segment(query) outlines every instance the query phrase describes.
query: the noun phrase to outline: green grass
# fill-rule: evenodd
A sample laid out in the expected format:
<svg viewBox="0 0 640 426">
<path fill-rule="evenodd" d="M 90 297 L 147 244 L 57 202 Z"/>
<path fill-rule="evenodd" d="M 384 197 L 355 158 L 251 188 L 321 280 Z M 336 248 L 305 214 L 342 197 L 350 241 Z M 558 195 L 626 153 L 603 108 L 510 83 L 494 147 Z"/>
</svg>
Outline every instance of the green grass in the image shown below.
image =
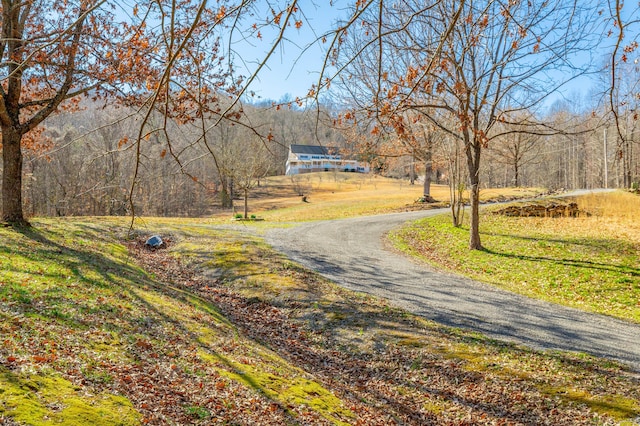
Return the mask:
<svg viewBox="0 0 640 426">
<path fill-rule="evenodd" d="M 376 423 L 427 416 L 435 423 L 454 423 L 466 415 L 478 423 L 522 417 L 521 403 L 564 421 L 589 418 L 594 424 L 632 419 L 640 415 L 640 393 L 636 374 L 612 362 L 574 354 L 538 352 L 459 330 L 452 330 L 414 316 L 374 297 L 344 290 L 273 251 L 261 238 L 224 228 L 211 227 L 209 221 L 182 219 L 146 219 L 138 224 L 139 240 L 152 231 L 170 241 L 169 249 L 157 252 L 142 251 L 134 258 L 135 246 L 128 238 L 125 219 L 90 218 L 84 219 L 34 219 L 32 230 L 0 229 L 0 423 L 7 420 L 29 425 L 138 424 L 142 423 L 209 424 L 215 421 L 230 424 L 251 424 L 260 421 L 275 424 L 356 424 L 360 419 Z"/>
<path fill-rule="evenodd" d="M 75 386 L 52 371 L 45 374 L 15 374 L 5 371 L 0 371 L 0 397 L 3 403 L 0 413 L 11 414 L 14 420 L 30 425 L 41 424 L 79 425 L 86 424 L 110 426 L 115 424 L 124 426 L 141 423 L 142 417 L 133 407 L 130 401 L 124 397 L 104 392 L 91 396 L 83 394 L 81 387 Z"/>
<path fill-rule="evenodd" d="M 214 383 L 227 376 L 227 388 L 247 398 L 265 399 L 236 375 L 234 365 L 251 358 L 252 373 L 260 378 L 266 368 L 274 382 L 293 380 L 289 373 L 294 367 L 262 346 L 240 335 L 233 324 L 209 301 L 190 291 L 159 282 L 136 265 L 123 244 L 126 233 L 123 221 L 96 218 L 89 220 L 34 220 L 32 229 L 0 228 L 0 330 L 4 339 L 0 345 L 0 421 L 6 418 L 32 425 L 58 424 L 73 425 L 95 424 L 134 425 L 153 419 L 153 410 L 176 415 L 173 420 L 180 423 L 183 416 L 203 420 L 222 403 L 202 385 L 203 381 Z M 307 379 L 307 385 L 296 392 L 304 399 L 306 390 L 311 388 L 320 408 L 325 398 L 339 413 L 349 413 L 330 392 L 311 379 Z M 141 380 L 156 394 L 150 400 L 141 399 L 138 387 L 129 385 Z M 183 396 L 184 407 L 162 401 L 175 392 Z M 272 400 L 279 400 L 279 394 L 269 390 L 267 382 L 265 394 Z M 233 413 L 221 413 L 218 409 L 216 418 L 234 419 Z M 325 409 L 317 416 L 342 417 Z M 209 358 L 193 357 L 195 347 Z M 280 376 L 269 367 L 276 362 L 280 365 Z M 296 417 L 294 406 L 288 415 Z M 236 254 L 236 265 L 242 264 Z M 197 225 L 194 232 L 203 232 Z"/>
<path fill-rule="evenodd" d="M 615 214 L 573 218 L 517 218 L 491 214 L 488 209 L 481 216 L 481 238 L 484 250 L 468 251 L 468 224 L 454 229 L 448 216 L 440 216 L 419 221 L 393 233 L 391 237 L 399 248 L 423 259 L 438 267 L 474 278 L 520 294 L 593 312 L 601 313 L 640 323 L 640 235 L 634 222 L 625 220 Z M 640 197 L 632 198 L 625 197 L 626 205 L 625 214 L 638 208 Z M 619 194 L 600 195 L 600 205 L 610 204 Z M 579 204 L 584 204 L 584 200 L 577 199 Z"/>
</svg>

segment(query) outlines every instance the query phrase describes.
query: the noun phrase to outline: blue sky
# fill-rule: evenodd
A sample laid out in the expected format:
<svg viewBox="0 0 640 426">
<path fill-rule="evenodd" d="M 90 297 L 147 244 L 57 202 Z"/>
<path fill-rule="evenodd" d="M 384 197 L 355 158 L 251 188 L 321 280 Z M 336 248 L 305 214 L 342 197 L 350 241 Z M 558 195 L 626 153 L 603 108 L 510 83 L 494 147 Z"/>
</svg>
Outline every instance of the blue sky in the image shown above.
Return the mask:
<svg viewBox="0 0 640 426">
<path fill-rule="evenodd" d="M 287 94 L 294 98 L 298 96 L 305 96 L 313 84 L 317 83 L 318 73 L 322 66 L 324 60 L 322 46 L 313 42 L 320 36 L 330 30 L 335 21 L 344 14 L 342 6 L 336 4 L 332 5 L 328 0 L 320 0 L 315 2 L 308 0 L 303 0 L 298 3 L 303 14 L 303 25 L 299 30 L 292 26 L 285 35 L 286 39 L 275 51 L 267 64 L 267 68 L 263 68 L 259 75 L 259 79 L 250 88 L 262 99 L 278 100 Z M 261 40 L 255 39 L 249 44 L 245 42 L 235 44 L 234 48 L 250 70 L 255 69 L 256 61 L 260 60 L 271 47 L 270 40 L 276 33 L 268 33 L 263 30 L 263 36 Z M 241 65 L 236 62 L 236 66 Z"/>
<path fill-rule="evenodd" d="M 276 101 L 288 95 L 292 98 L 305 96 L 312 85 L 317 82 L 318 74 L 324 59 L 322 46 L 313 42 L 320 36 L 330 30 L 338 19 L 346 15 L 345 7 L 353 3 L 353 0 L 299 0 L 298 4 L 302 13 L 303 25 L 299 30 L 292 26 L 287 32 L 285 41 L 279 46 L 250 88 L 255 92 L 258 100 L 270 99 Z M 242 74 L 250 75 L 264 55 L 271 47 L 271 41 L 276 33 L 263 28 L 262 40 L 253 37 L 248 41 L 238 41 L 231 46 L 236 53 L 234 64 Z M 586 94 L 593 86 L 597 90 L 598 83 L 593 79 L 583 78 L 567 86 L 563 91 L 564 97 L 572 97 L 572 92 Z M 611 49 L 604 46 L 594 46 L 592 60 L 604 62 Z M 638 4 L 633 1 L 625 5 L 624 15 L 638 19 Z M 626 35 L 628 39 L 639 38 L 638 31 Z M 255 14 L 256 18 L 265 20 L 266 12 Z M 609 46 L 613 39 L 607 39 Z M 555 98 L 563 98 L 560 93 Z M 126 12 L 118 11 L 124 16 Z"/>
<path fill-rule="evenodd" d="M 317 45 L 308 46 L 320 35 L 328 31 L 336 21 L 345 14 L 343 7 L 348 2 L 319 0 L 315 3 L 311 0 L 302 0 L 299 4 L 304 16 L 303 26 L 299 29 L 292 28 L 287 32 L 286 39 L 269 60 L 266 67 L 260 72 L 259 79 L 250 87 L 260 99 L 280 100 L 286 95 L 293 97 L 306 95 L 312 84 L 317 83 L 318 71 L 322 66 L 323 54 L 321 46 Z M 245 43 L 233 46 L 250 69 L 255 66 L 255 61 L 261 58 L 270 47 L 269 39 L 275 34 L 263 34 L 263 40 L 254 40 L 253 47 Z M 551 99 L 574 98 L 575 93 L 583 96 L 592 90 L 598 90 L 599 83 L 596 78 L 581 78 L 569 84 L 559 93 L 553 95 Z M 613 39 L 607 39 L 604 46 L 596 46 L 589 56 L 585 51 L 585 58 L 591 56 L 589 60 L 599 62 L 594 65 L 603 65 L 611 51 L 610 46 Z M 625 14 L 638 5 L 633 4 L 625 6 Z M 638 37 L 638 34 L 626 34 L 629 39 Z"/>
</svg>

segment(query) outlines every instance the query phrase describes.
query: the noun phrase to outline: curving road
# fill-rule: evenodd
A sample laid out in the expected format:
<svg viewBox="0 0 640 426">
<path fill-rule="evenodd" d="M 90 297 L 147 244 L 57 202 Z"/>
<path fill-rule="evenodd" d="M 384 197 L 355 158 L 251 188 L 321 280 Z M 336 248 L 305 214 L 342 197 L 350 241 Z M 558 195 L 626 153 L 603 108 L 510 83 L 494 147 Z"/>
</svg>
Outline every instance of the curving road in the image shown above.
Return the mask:
<svg viewBox="0 0 640 426">
<path fill-rule="evenodd" d="M 620 361 L 640 372 L 640 326 L 605 316 L 586 313 L 581 311 L 527 298 L 464 278 L 434 271 L 384 247 L 383 238 L 385 233 L 409 220 L 439 214 L 446 210 L 431 210 L 301 224 L 290 228 L 269 230 L 266 237 L 268 243 L 294 260 L 316 271 L 346 288 L 383 297 L 400 307 L 445 325 L 474 330 L 497 339 L 520 343 L 536 348 L 583 352 Z"/>
</svg>

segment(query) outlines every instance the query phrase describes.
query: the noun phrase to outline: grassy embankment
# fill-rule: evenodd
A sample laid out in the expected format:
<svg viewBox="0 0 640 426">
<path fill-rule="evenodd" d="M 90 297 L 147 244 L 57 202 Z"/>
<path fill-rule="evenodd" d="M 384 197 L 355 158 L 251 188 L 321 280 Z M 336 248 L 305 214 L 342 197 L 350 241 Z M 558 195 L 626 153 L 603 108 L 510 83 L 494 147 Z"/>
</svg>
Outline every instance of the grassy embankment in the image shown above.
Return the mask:
<svg viewBox="0 0 640 426">
<path fill-rule="evenodd" d="M 0 324 L 3 340 L 0 350 L 0 421 L 12 420 L 20 424 L 112 425 L 153 424 L 186 424 L 199 421 L 224 420 L 251 424 L 265 417 L 286 424 L 293 418 L 340 423 L 340 419 L 352 419 L 353 415 L 342 402 L 309 375 L 264 345 L 247 337 L 221 313 L 211 297 L 204 297 L 180 280 L 185 274 L 176 264 L 164 273 L 163 281 L 137 267 L 122 239 L 124 220 L 90 219 L 33 220 L 34 230 L 0 229 Z M 185 243 L 182 250 L 207 250 L 212 239 L 190 234 L 201 246 Z M 170 257 L 160 259 L 148 269 L 157 271 L 172 263 Z M 241 260 L 228 252 L 225 262 L 239 267 Z M 251 265 L 244 265 L 243 273 L 248 273 Z M 143 257 L 154 253 L 143 251 Z M 176 221 L 184 226 L 188 221 Z"/>
<path fill-rule="evenodd" d="M 0 348 L 0 423 L 33 424 L 209 424 L 216 421 L 236 424 L 356 424 L 482 423 L 508 422 L 568 424 L 602 424 L 615 421 L 627 422 L 640 415 L 640 388 L 637 374 L 610 362 L 575 354 L 541 353 L 456 330 L 447 329 L 390 307 L 384 301 L 340 289 L 273 252 L 258 238 L 211 226 L 207 220 L 144 219 L 139 226 L 169 237 L 169 249 L 151 252 L 124 238 L 126 221 L 118 218 L 33 220 L 34 229 L 23 231 L 0 227 L 0 328 L 3 338 Z"/>
<path fill-rule="evenodd" d="M 612 193 L 593 194 L 576 198 L 580 209 L 588 213 L 575 218 L 568 217 L 556 218 L 508 217 L 491 213 L 497 208 L 484 209 L 481 218 L 481 238 L 485 250 L 468 252 L 468 223 L 460 228 L 453 228 L 448 217 L 443 216 L 422 220 L 395 232 L 391 237 L 399 248 L 428 262 L 437 267 L 474 278 L 520 294 L 593 312 L 605 314 L 640 323 L 640 221 L 640 196 L 620 191 Z"/>
</svg>

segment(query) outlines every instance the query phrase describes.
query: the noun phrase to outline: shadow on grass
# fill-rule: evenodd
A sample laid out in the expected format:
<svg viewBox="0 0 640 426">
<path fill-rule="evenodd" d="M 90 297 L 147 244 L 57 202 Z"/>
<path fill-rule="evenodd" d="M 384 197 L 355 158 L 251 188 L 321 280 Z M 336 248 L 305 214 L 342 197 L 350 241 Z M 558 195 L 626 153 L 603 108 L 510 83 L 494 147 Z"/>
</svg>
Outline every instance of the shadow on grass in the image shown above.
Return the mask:
<svg viewBox="0 0 640 426">
<path fill-rule="evenodd" d="M 79 316 L 84 317 L 96 309 L 93 299 L 101 294 L 108 295 L 113 286 L 122 289 L 124 280 L 132 282 L 141 277 L 141 271 L 132 265 L 109 258 L 93 250 L 80 250 L 52 240 L 47 234 L 55 235 L 55 232 L 43 232 L 34 227 L 15 229 L 16 233 L 22 235 L 36 244 L 16 242 L 12 245 L 0 244 L 0 253 L 5 254 L 10 261 L 4 270 L 17 276 L 26 276 L 22 282 L 9 281 L 4 284 L 11 285 L 12 290 L 26 292 L 29 296 L 22 301 L 22 310 L 32 311 L 42 318 L 63 319 L 70 325 L 81 326 L 88 326 L 86 318 L 82 320 L 74 319 L 75 315 L 60 313 L 64 311 L 75 311 Z M 116 318 L 121 319 L 126 318 L 123 308 L 118 308 Z M 25 287 L 32 280 L 43 284 Z M 39 306 L 51 304 L 50 309 L 44 309 Z M 87 285 L 89 290 L 83 290 Z"/>
<path fill-rule="evenodd" d="M 332 381 L 334 392 L 381 407 L 393 417 L 418 424 L 441 421 L 439 413 L 424 413 L 425 401 L 440 401 L 470 410 L 479 418 L 490 416 L 509 421 L 527 420 L 533 424 L 547 420 L 548 412 L 532 412 L 507 394 L 486 366 L 475 365 L 452 353 L 453 364 L 447 355 L 434 347 L 434 341 L 447 345 L 473 344 L 479 352 L 508 353 L 514 358 L 523 358 L 526 365 L 532 357 L 541 365 L 556 363 L 577 371 L 584 369 L 614 379 L 624 370 L 612 362 L 610 371 L 602 360 L 582 360 L 572 354 L 559 352 L 540 353 L 496 340 L 475 335 L 455 329 L 434 324 L 426 325 L 405 311 L 396 308 L 377 298 L 340 289 L 319 276 L 291 262 L 284 256 L 247 239 L 237 243 L 245 246 L 255 244 L 254 249 L 244 251 L 251 256 L 237 264 L 240 271 L 246 264 L 268 262 L 270 273 L 293 279 L 298 285 L 276 288 L 270 285 L 260 288 L 263 292 L 260 297 L 242 295 L 247 275 L 240 273 L 231 276 L 225 287 L 239 291 L 229 296 L 235 299 L 231 305 L 241 305 L 244 315 L 234 317 L 234 322 L 253 338 L 265 342 L 285 358 L 292 359 L 310 373 L 324 377 L 336 377 L 338 382 L 349 384 L 339 385 Z M 360 259 L 350 264 L 349 270 L 357 275 L 378 277 L 375 286 L 391 289 L 394 283 L 381 276 L 375 259 Z M 314 252 L 312 266 L 323 274 L 340 275 L 347 269 Z M 524 386 L 540 386 L 552 378 L 543 375 L 540 379 L 523 380 Z M 284 315 L 281 319 L 268 314 L 274 306 Z M 416 299 L 410 292 L 403 292 L 399 298 Z M 196 250 L 202 261 L 206 261 L 206 250 Z M 259 281 L 261 273 L 255 269 L 251 276 Z M 419 377 L 403 373 L 415 369 Z M 509 373 L 503 373 L 504 382 L 510 382 Z M 422 395 L 416 400 L 402 395 L 417 395 Z M 465 393 L 474 387 L 478 392 Z M 636 414 L 632 409 L 624 414 Z"/>
<path fill-rule="evenodd" d="M 580 259 L 560 258 L 544 256 L 532 256 L 525 254 L 511 253 L 484 247 L 482 251 L 489 254 L 501 257 L 536 262 L 540 261 L 552 263 L 561 266 L 565 266 L 594 269 L 618 273 L 630 274 L 633 276 L 640 276 L 640 268 L 630 266 L 599 262 L 586 259 Z M 612 250 L 621 250 L 631 255 L 638 250 L 632 244 L 608 239 L 569 239 L 539 238 L 516 235 L 489 233 L 482 233 L 485 235 L 502 237 L 517 240 L 560 244 L 568 246 L 575 245 L 598 249 L 599 253 L 610 254 Z M 615 247 L 621 244 L 625 245 L 619 249 Z"/>
<path fill-rule="evenodd" d="M 116 377 L 110 387 L 138 402 L 136 408 L 153 416 L 159 413 L 180 423 L 185 422 L 182 406 L 197 406 L 206 400 L 210 410 L 225 406 L 224 397 L 215 395 L 215 388 L 198 386 L 203 377 L 189 372 L 199 364 L 189 357 L 195 346 L 212 355 L 230 371 L 234 371 L 233 364 L 214 340 L 221 336 L 233 340 L 238 332 L 212 302 L 189 290 L 153 278 L 129 261 L 113 259 L 90 246 L 94 237 L 108 244 L 117 244 L 112 238 L 93 234 L 105 232 L 102 228 L 75 226 L 66 235 L 67 230 L 40 230 L 34 227 L 16 230 L 26 239 L 22 244 L 0 245 L 0 255 L 19 257 L 30 270 L 8 269 L 9 275 L 21 273 L 47 284 L 34 282 L 24 289 L 24 281 L 3 283 L 2 290 L 11 304 L 13 313 L 30 319 L 15 327 L 29 327 L 17 333 L 21 337 L 16 348 L 28 338 L 29 346 L 21 350 L 42 359 L 38 352 L 54 340 L 60 355 L 47 361 L 50 366 L 62 372 L 68 372 L 69 360 L 64 359 L 65 352 L 79 354 L 72 362 L 85 372 L 70 373 L 86 386 L 103 386 L 90 377 Z M 175 375 L 178 383 L 192 383 L 192 389 L 202 389 L 179 397 L 180 404 L 164 404 L 146 408 L 139 401 L 170 400 L 175 397 Z M 202 327 L 210 327 L 205 339 L 196 329 L 188 313 L 175 311 L 175 306 L 191 307 L 208 319 Z M 70 238 L 74 233 L 82 234 L 86 241 L 67 244 L 52 239 Z M 117 345 L 107 350 L 118 354 L 114 357 L 101 349 L 105 335 L 112 342 L 118 341 Z M 279 402 L 257 383 L 247 382 L 269 400 Z M 185 371 L 169 368 L 178 356 L 186 366 Z M 233 420 L 232 410 L 221 408 L 216 415 Z M 149 385 L 142 387 L 130 380 L 134 366 L 137 379 Z M 284 407 L 281 414 L 292 422 L 294 416 Z M 177 347 L 176 355 L 166 356 L 167 347 Z M 88 244 L 87 249 L 72 247 L 73 244 Z M 54 265 L 55 272 L 47 272 L 47 265 Z M 164 369 L 172 374 L 158 375 Z M 78 342 L 74 336 L 86 336 Z M 96 354 L 101 361 L 91 360 Z M 115 340 L 111 333 L 117 333 Z"/>
<path fill-rule="evenodd" d="M 180 313 L 154 302 L 139 291 L 156 292 L 177 305 L 184 304 L 212 316 L 215 321 L 230 317 L 244 334 L 276 351 L 280 356 L 316 377 L 344 401 L 387 418 L 395 418 L 411 424 L 427 424 L 442 421 L 440 412 L 424 412 L 425 400 L 441 401 L 446 406 L 464 407 L 461 412 L 470 411 L 477 420 L 485 416 L 516 421 L 527 417 L 532 424 L 542 423 L 557 404 L 549 399 L 549 410 L 531 413 L 527 406 L 517 401 L 483 368 L 469 369 L 474 363 L 434 349 L 431 342 L 474 345 L 482 351 L 498 352 L 507 351 L 515 357 L 539 356 L 542 362 L 557 362 L 579 369 L 584 367 L 574 357 L 562 354 L 540 355 L 509 345 L 444 327 L 417 322 L 414 317 L 374 298 L 338 289 L 315 274 L 298 266 L 254 241 L 241 241 L 237 243 L 257 259 L 243 259 L 236 265 L 229 264 L 230 269 L 239 268 L 238 273 L 227 276 L 229 289 L 249 278 L 256 279 L 262 274 L 258 268 L 249 274 L 241 273 L 257 261 L 259 269 L 270 262 L 272 272 L 293 277 L 297 285 L 287 289 L 264 289 L 275 292 L 258 299 L 231 292 L 218 300 L 206 287 L 215 288 L 216 282 L 203 281 L 198 288 L 185 287 L 181 282 L 172 283 L 173 268 L 161 273 L 162 265 L 157 263 L 156 278 L 151 278 L 133 265 L 125 265 L 94 251 L 72 248 L 51 240 L 45 233 L 33 229 L 23 235 L 45 247 L 31 251 L 25 247 L 22 255 L 31 257 L 35 263 L 42 255 L 50 259 L 62 259 L 75 279 L 101 290 L 118 289 L 117 296 L 135 305 L 135 309 L 100 313 L 86 321 L 70 324 L 101 329 L 111 320 L 127 338 L 126 350 L 136 369 L 154 382 L 148 384 L 148 398 L 154 398 L 153 392 L 172 393 L 172 378 L 156 376 L 157 365 L 174 362 L 162 355 L 162 343 L 168 339 L 184 340 L 185 353 L 193 353 L 187 348 L 193 345 L 210 354 L 228 369 L 246 376 L 244 382 L 270 400 L 279 403 L 256 377 L 238 371 L 238 366 L 210 340 L 198 335 Z M 369 258 L 352 267 L 364 274 L 375 274 L 380 272 Z M 197 248 L 189 250 L 203 262 L 212 252 Z M 319 264 L 338 272 L 345 270 L 326 259 L 319 258 Z M 136 390 L 118 381 L 119 390 L 134 398 Z M 85 264 L 90 264 L 101 278 L 90 277 L 85 271 Z M 60 320 L 59 315 L 38 310 L 39 315 L 47 315 L 54 320 Z M 89 303 L 73 300 L 83 310 L 93 308 Z M 528 384 L 510 383 L 526 394 Z M 184 372 L 173 372 L 191 381 L 195 375 Z M 304 291 L 305 299 L 295 297 L 294 291 Z M 23 309 L 34 309 L 34 303 L 22 304 Z M 149 342 L 136 346 L 140 338 Z M 292 419 L 287 409 L 283 407 L 287 418 Z M 274 307 L 283 315 L 273 315 Z M 384 288 L 392 283 L 379 282 Z M 310 320 L 313 316 L 318 320 L 314 325 Z M 588 367 L 597 370 L 600 364 Z M 408 291 L 403 297 L 412 297 Z"/>
<path fill-rule="evenodd" d="M 530 256 L 528 255 L 503 252 L 484 247 L 482 251 L 489 254 L 500 257 L 535 262 L 545 262 L 560 266 L 565 266 L 588 269 L 598 270 L 612 272 L 622 274 L 628 274 L 635 277 L 640 277 L 640 268 L 635 268 L 630 266 L 610 264 L 585 260 L 559 258 L 540 256 Z"/>
</svg>

